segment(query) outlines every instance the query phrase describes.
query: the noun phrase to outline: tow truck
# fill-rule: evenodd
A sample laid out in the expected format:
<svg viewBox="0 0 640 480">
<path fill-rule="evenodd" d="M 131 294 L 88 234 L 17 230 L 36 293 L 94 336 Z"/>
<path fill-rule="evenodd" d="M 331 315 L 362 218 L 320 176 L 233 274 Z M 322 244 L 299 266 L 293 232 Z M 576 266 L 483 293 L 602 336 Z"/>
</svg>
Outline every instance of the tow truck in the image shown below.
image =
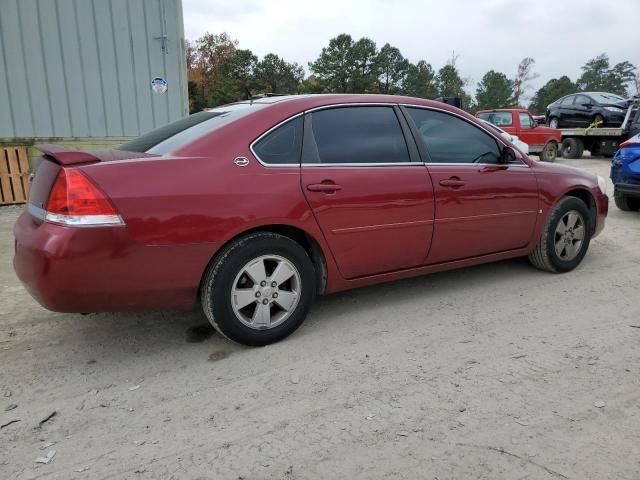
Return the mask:
<svg viewBox="0 0 640 480">
<path fill-rule="evenodd" d="M 588 150 L 593 155 L 600 155 L 611 158 L 619 148 L 620 144 L 636 134 L 640 132 L 640 96 L 635 96 L 629 104 L 623 123 L 620 127 L 613 128 L 609 127 L 603 128 L 599 128 L 600 122 L 595 122 L 585 128 L 560 128 L 562 141 L 560 151 L 561 155 L 565 158 L 572 159 L 577 159 L 582 157 L 584 150 Z"/>
</svg>

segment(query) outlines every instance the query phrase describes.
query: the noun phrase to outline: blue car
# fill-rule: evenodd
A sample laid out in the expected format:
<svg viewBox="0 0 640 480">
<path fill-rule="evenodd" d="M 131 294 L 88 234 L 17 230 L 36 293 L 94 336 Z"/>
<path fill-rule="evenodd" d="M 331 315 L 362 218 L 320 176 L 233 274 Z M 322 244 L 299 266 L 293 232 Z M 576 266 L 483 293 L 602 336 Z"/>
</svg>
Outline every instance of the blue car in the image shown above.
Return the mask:
<svg viewBox="0 0 640 480">
<path fill-rule="evenodd" d="M 640 210 L 640 132 L 620 145 L 620 149 L 616 153 L 612 161 L 611 172 L 610 176 L 614 185 L 614 199 L 618 208 L 627 211 L 636 211 Z"/>
</svg>

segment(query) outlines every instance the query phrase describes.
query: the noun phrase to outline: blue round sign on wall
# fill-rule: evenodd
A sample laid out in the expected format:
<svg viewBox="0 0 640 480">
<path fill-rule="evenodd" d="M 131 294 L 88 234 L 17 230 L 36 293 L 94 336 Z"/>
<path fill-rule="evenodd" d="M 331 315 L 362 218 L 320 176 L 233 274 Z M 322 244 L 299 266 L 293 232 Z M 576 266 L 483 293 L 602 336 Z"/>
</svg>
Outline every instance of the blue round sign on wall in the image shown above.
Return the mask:
<svg viewBox="0 0 640 480">
<path fill-rule="evenodd" d="M 168 86 L 167 82 L 164 78 L 160 77 L 156 77 L 152 79 L 151 84 L 152 90 L 156 93 L 157 93 L 161 94 L 166 92 L 168 88 Z"/>
</svg>

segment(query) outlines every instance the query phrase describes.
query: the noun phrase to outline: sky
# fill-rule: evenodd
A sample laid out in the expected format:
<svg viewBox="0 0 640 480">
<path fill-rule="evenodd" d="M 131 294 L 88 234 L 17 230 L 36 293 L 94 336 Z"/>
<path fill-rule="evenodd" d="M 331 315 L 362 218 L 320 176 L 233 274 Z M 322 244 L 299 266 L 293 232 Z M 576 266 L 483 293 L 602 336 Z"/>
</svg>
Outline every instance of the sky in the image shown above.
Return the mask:
<svg viewBox="0 0 640 480">
<path fill-rule="evenodd" d="M 315 60 L 329 40 L 341 33 L 348 33 L 355 39 L 365 36 L 371 38 L 380 47 L 387 42 L 396 47 L 413 63 L 424 59 L 437 70 L 455 53 L 461 76 L 469 80 L 468 91 L 474 94 L 477 83 L 486 72 L 493 69 L 514 77 L 520 59 L 529 56 L 536 60 L 534 71 L 540 76 L 532 82 L 527 97 L 549 80 L 565 74 L 575 81 L 581 74 L 580 67 L 588 60 L 602 53 L 608 53 L 612 64 L 627 60 L 640 68 L 640 0 L 422 0 L 265 0 L 183 0 L 185 38 L 194 40 L 205 33 L 227 33 L 239 42 L 239 47 L 251 50 L 260 57 L 272 51 L 290 62 L 298 62 L 308 71 L 308 62 Z"/>
</svg>

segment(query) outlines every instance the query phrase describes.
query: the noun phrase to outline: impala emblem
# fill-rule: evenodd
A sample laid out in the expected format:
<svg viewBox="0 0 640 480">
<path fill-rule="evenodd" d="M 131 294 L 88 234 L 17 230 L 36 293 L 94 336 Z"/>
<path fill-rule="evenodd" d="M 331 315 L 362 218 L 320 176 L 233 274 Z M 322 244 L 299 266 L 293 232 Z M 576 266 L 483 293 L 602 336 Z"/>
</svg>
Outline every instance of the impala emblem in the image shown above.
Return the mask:
<svg viewBox="0 0 640 480">
<path fill-rule="evenodd" d="M 245 157 L 239 157 L 235 158 L 234 162 L 237 166 L 244 167 L 248 166 L 249 164 L 249 159 L 248 159 Z"/>
</svg>

